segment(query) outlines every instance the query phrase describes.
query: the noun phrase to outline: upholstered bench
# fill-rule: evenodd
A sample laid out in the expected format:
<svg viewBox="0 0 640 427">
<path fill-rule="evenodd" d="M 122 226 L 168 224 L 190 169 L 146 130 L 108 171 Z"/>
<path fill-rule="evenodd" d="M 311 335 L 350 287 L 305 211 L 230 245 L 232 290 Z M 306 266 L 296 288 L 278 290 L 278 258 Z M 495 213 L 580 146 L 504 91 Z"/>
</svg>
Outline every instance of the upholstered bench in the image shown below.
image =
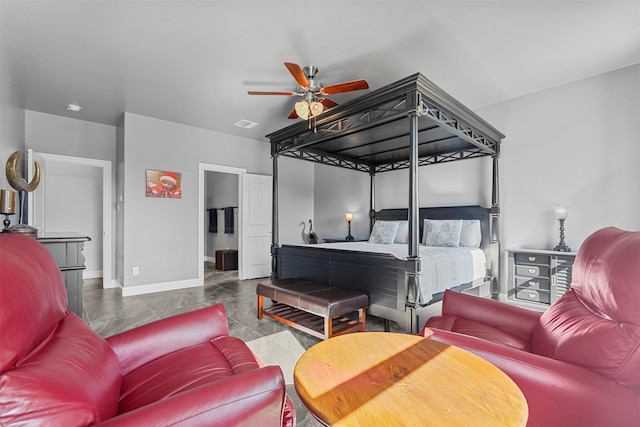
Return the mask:
<svg viewBox="0 0 640 427">
<path fill-rule="evenodd" d="M 255 290 L 258 296 L 258 319 L 262 319 L 263 315 L 270 317 L 292 327 L 322 339 L 357 331 L 365 331 L 366 309 L 368 305 L 368 296 L 363 293 L 324 285 L 300 278 L 288 278 L 259 282 Z M 358 311 L 358 320 L 348 318 L 343 315 Z M 274 303 L 269 307 L 264 307 L 264 297 L 271 299 Z"/>
</svg>

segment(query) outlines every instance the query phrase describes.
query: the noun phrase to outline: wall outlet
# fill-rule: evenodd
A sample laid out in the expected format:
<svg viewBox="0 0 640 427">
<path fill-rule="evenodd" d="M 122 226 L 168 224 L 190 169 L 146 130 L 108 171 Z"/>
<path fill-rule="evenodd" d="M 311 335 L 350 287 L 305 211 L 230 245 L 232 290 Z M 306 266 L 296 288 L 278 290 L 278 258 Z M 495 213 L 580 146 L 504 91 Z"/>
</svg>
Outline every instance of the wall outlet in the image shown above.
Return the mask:
<svg viewBox="0 0 640 427">
<path fill-rule="evenodd" d="M 132 270 L 132 274 L 135 276 L 139 275 L 140 273 L 139 267 L 138 266 L 134 266 Z"/>
</svg>

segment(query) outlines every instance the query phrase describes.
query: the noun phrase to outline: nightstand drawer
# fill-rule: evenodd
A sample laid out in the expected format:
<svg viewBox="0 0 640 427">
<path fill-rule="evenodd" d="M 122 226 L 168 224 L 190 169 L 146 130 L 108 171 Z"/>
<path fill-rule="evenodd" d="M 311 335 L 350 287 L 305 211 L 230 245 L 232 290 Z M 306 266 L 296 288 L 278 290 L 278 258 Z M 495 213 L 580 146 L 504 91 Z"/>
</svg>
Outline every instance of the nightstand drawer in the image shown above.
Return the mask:
<svg viewBox="0 0 640 427">
<path fill-rule="evenodd" d="M 549 277 L 550 273 L 550 270 L 548 266 L 538 265 L 515 265 L 515 273 L 517 276 L 530 277 L 535 277 L 540 276 L 545 277 Z"/>
<path fill-rule="evenodd" d="M 548 304 L 550 303 L 550 296 L 549 292 L 540 290 L 530 289 L 526 289 L 516 288 L 516 298 L 522 300 L 537 302 Z"/>
<path fill-rule="evenodd" d="M 516 264 L 533 264 L 550 265 L 550 257 L 546 255 L 532 254 L 515 254 L 515 260 Z"/>
<path fill-rule="evenodd" d="M 516 287 L 521 288 L 524 290 L 533 289 L 540 289 L 550 291 L 550 282 L 548 279 L 538 278 L 528 278 L 516 277 Z"/>
</svg>

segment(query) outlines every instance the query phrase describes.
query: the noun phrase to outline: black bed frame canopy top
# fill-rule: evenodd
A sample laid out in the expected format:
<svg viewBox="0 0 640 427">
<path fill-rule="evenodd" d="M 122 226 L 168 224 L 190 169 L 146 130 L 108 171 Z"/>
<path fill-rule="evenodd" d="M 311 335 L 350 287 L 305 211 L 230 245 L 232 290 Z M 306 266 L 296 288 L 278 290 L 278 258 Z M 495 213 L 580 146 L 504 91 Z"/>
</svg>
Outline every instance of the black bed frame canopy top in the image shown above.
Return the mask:
<svg viewBox="0 0 640 427">
<path fill-rule="evenodd" d="M 499 145 L 504 135 L 469 109 L 453 98 L 421 74 L 417 73 L 340 105 L 308 121 L 301 121 L 266 136 L 270 139 L 272 156 L 276 157 L 281 155 L 361 171 L 371 174 L 410 167 L 412 138 L 417 138 L 418 166 L 486 156 L 499 157 Z M 412 117 L 417 117 L 417 124 L 409 124 Z"/>
</svg>

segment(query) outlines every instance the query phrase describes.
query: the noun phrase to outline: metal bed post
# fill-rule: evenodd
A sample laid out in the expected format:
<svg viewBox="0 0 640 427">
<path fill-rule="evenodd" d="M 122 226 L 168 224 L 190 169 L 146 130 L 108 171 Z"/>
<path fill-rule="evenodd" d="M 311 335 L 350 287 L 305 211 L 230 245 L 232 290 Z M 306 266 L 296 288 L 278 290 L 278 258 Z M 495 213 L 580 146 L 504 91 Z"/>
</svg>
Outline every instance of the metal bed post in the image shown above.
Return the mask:
<svg viewBox="0 0 640 427">
<path fill-rule="evenodd" d="M 370 208 L 369 212 L 370 224 L 370 232 L 372 231 L 375 220 L 375 166 L 371 165 L 370 168 Z"/>
<path fill-rule="evenodd" d="M 500 292 L 498 279 L 500 273 L 499 269 L 500 243 L 500 232 L 499 228 L 500 224 L 499 182 L 499 166 L 500 144 L 495 144 L 495 153 L 492 157 L 492 202 L 490 218 L 490 241 L 491 245 L 490 262 L 490 270 L 495 282 L 492 286 L 491 292 L 492 298 L 497 299 Z"/>
<path fill-rule="evenodd" d="M 271 262 L 272 266 L 271 279 L 278 279 L 278 249 L 279 245 L 278 218 L 278 161 L 279 155 L 276 151 L 275 144 L 272 144 L 272 234 L 271 255 L 272 257 Z"/>
<path fill-rule="evenodd" d="M 421 266 L 419 252 L 419 222 L 418 164 L 419 160 L 418 155 L 418 137 L 419 125 L 418 121 L 420 112 L 416 110 L 409 115 L 409 124 L 410 128 L 409 141 L 410 147 L 409 170 L 409 188 L 408 221 L 409 231 L 408 251 L 407 270 L 407 294 L 410 302 L 414 307 L 408 307 L 410 311 L 411 333 L 417 333 L 418 329 L 415 305 L 418 301 L 418 291 L 420 288 L 420 282 Z M 417 101 L 417 109 L 421 108 L 420 103 Z"/>
</svg>

